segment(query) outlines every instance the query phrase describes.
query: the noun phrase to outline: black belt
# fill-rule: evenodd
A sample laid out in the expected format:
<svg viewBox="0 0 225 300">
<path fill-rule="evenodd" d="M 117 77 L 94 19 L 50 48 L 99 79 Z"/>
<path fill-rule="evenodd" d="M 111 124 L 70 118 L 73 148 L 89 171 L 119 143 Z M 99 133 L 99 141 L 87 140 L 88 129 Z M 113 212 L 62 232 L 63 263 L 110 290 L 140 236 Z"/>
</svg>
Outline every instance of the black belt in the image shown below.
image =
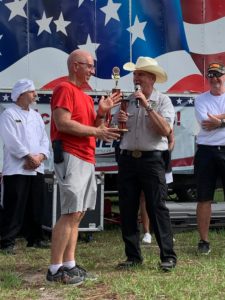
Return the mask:
<svg viewBox="0 0 225 300">
<path fill-rule="evenodd" d="M 158 156 L 156 157 L 161 157 L 162 153 L 163 152 L 158 150 L 150 151 L 145 151 L 135 150 L 133 151 L 121 149 L 120 151 L 120 155 L 129 156 L 133 157 L 134 158 L 143 158 L 154 157 Z"/>
<path fill-rule="evenodd" d="M 215 145 L 206 145 L 198 144 L 198 146 L 197 144 L 198 148 L 207 149 L 211 150 L 210 149 L 225 150 L 225 146 L 221 146 L 217 145 L 219 146 Z"/>
</svg>

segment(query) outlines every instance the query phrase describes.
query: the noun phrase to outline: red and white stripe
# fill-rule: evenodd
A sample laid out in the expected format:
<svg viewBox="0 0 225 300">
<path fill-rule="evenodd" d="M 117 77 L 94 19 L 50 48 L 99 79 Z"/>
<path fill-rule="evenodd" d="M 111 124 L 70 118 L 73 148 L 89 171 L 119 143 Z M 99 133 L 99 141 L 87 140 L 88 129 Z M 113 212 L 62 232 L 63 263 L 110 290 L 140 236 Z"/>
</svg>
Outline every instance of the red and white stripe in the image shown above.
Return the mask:
<svg viewBox="0 0 225 300">
<path fill-rule="evenodd" d="M 225 63 L 225 5 L 224 0 L 187 0 L 181 0 L 183 17 L 186 35 L 191 55 L 197 66 L 204 76 L 208 64 L 214 61 L 220 61 Z"/>
</svg>

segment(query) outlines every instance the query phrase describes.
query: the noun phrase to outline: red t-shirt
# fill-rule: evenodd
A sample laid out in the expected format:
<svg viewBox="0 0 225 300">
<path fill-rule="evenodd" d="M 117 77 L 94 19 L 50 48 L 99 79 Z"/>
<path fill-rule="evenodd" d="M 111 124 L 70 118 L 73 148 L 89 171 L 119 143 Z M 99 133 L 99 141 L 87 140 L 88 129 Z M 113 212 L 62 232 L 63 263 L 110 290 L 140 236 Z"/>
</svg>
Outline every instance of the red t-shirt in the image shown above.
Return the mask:
<svg viewBox="0 0 225 300">
<path fill-rule="evenodd" d="M 58 107 L 63 108 L 67 110 L 71 113 L 71 119 L 76 121 L 84 125 L 94 126 L 95 114 L 93 99 L 76 86 L 70 82 L 62 82 L 54 89 L 51 101 L 51 111 Z M 53 118 L 51 118 L 51 141 L 59 139 L 62 140 L 63 150 L 73 155 L 78 157 L 83 160 L 95 164 L 95 152 L 96 142 L 95 137 L 91 136 L 85 137 L 81 137 L 69 134 L 59 132 L 56 127 Z"/>
</svg>

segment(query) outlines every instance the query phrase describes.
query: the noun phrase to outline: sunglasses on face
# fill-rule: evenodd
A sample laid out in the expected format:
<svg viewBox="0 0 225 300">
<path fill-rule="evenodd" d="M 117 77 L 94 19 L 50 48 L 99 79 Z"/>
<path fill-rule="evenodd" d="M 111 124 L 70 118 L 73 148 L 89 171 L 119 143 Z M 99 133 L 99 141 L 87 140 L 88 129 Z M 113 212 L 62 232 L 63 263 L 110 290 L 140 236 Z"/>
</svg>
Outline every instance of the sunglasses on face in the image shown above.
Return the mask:
<svg viewBox="0 0 225 300">
<path fill-rule="evenodd" d="M 217 72 L 209 72 L 207 75 L 208 78 L 213 78 L 214 77 L 218 78 L 224 75 L 224 74 Z"/>
</svg>

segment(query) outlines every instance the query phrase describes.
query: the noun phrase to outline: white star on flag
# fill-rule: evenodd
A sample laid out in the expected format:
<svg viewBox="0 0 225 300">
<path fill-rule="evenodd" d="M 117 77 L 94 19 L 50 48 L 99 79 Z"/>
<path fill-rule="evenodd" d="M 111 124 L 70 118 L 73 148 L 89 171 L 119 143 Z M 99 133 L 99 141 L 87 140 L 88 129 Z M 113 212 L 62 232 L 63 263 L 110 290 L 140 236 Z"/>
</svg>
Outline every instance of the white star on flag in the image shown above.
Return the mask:
<svg viewBox="0 0 225 300">
<path fill-rule="evenodd" d="M 136 16 L 135 20 L 134 25 L 126 29 L 128 30 L 128 31 L 132 33 L 132 44 L 134 44 L 135 40 L 138 38 L 145 40 L 144 41 L 146 40 L 144 35 L 144 31 L 143 33 L 145 27 L 147 23 L 148 22 L 139 22 L 139 20 L 137 16 Z"/>
<path fill-rule="evenodd" d="M 188 101 L 189 104 L 193 104 L 194 100 L 193 98 L 190 98 Z"/>
<path fill-rule="evenodd" d="M 122 4 L 117 3 L 113 3 L 113 1 L 112 0 L 108 0 L 108 4 L 105 6 L 99 9 L 102 10 L 105 14 L 105 25 L 111 20 L 109 19 L 114 19 L 120 21 L 118 14 L 118 10 L 121 5 Z"/>
<path fill-rule="evenodd" d="M 82 50 L 88 50 L 91 54 L 95 61 L 96 59 L 97 61 L 97 58 L 96 53 L 95 53 L 97 49 L 100 45 L 101 44 L 93 43 L 92 42 L 90 36 L 91 35 L 88 35 L 86 43 L 83 45 L 78 45 L 78 47 Z"/>
<path fill-rule="evenodd" d="M 38 23 L 39 29 L 37 36 L 38 35 L 39 35 L 44 31 L 46 31 L 51 34 L 51 31 L 49 26 L 53 18 L 54 17 L 51 17 L 47 18 L 45 12 L 43 12 L 43 14 L 42 19 L 36 20 L 37 25 Z"/>
<path fill-rule="evenodd" d="M 78 7 L 79 8 L 84 1 L 85 0 L 79 0 Z"/>
<path fill-rule="evenodd" d="M 15 0 L 14 2 L 6 3 L 5 4 L 6 7 L 11 10 L 10 17 L 9 16 L 9 21 L 13 18 L 18 15 L 19 16 L 27 18 L 27 17 L 24 10 L 24 6 L 26 5 L 27 1 L 28 0 Z"/>
<path fill-rule="evenodd" d="M 72 22 L 66 21 L 65 21 L 63 16 L 62 11 L 61 13 L 58 20 L 54 21 L 55 25 L 56 23 L 57 29 L 56 31 L 58 31 L 56 32 L 60 31 L 66 35 L 67 37 L 66 27 Z"/>
<path fill-rule="evenodd" d="M 97 94 L 94 98 L 94 104 L 98 104 L 98 99 Z"/>
<path fill-rule="evenodd" d="M 177 101 L 177 104 L 181 104 L 182 102 L 183 101 L 179 98 L 175 101 Z"/>
<path fill-rule="evenodd" d="M 9 97 L 6 93 L 4 96 L 3 94 L 3 101 L 8 101 Z"/>
</svg>

